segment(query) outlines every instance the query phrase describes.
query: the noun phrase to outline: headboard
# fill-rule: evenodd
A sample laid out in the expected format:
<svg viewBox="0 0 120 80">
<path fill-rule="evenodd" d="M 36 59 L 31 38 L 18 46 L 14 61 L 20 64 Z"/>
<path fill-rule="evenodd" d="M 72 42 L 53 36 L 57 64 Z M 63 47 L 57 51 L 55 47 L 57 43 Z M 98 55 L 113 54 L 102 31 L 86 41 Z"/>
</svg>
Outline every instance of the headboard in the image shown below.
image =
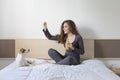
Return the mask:
<svg viewBox="0 0 120 80">
<path fill-rule="evenodd" d="M 120 58 L 120 40 L 116 39 L 100 39 L 98 40 L 94 40 L 94 51 L 95 49 L 94 56 L 96 58 Z"/>
<path fill-rule="evenodd" d="M 64 48 L 62 44 L 59 44 L 55 41 L 53 41 L 45 39 L 0 39 L 0 58 L 15 58 L 15 56 L 18 52 L 19 49 L 23 47 L 24 48 L 29 48 L 31 50 L 30 53 L 26 56 L 29 57 L 34 58 L 38 58 L 49 59 L 50 57 L 48 55 L 48 50 L 49 48 L 53 48 L 57 50 L 62 54 L 66 53 L 65 52 Z M 82 57 L 81 58 L 85 59 L 94 58 L 120 58 L 120 40 L 116 39 L 118 40 L 112 39 L 114 40 L 110 39 L 84 39 L 85 54 L 80 56 Z"/>
<path fill-rule="evenodd" d="M 5 40 L 7 39 L 0 39 L 0 58 L 14 58 L 15 57 L 14 53 L 15 55 L 15 40 L 11 39 L 7 40 L 9 39 Z"/>
<path fill-rule="evenodd" d="M 27 57 L 35 58 L 50 59 L 50 57 L 48 55 L 48 50 L 49 48 L 53 48 L 57 50 L 62 54 L 64 55 L 65 51 L 63 45 L 64 44 L 59 44 L 55 41 L 53 41 L 45 39 L 16 39 L 15 42 L 15 53 L 18 53 L 18 50 L 23 47 L 24 48 L 29 48 L 31 50 L 29 54 L 28 53 Z M 82 58 L 89 59 L 90 58 L 94 58 L 94 40 L 90 39 L 86 39 L 84 40 L 85 54 L 80 57 Z"/>
</svg>

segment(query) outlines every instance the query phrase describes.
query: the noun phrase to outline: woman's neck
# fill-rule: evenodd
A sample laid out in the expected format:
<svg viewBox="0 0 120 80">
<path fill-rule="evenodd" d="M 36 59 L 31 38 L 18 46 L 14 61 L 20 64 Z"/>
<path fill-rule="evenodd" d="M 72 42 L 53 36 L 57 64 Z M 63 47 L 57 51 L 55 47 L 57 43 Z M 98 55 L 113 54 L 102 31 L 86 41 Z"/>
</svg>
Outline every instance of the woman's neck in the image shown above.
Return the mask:
<svg viewBox="0 0 120 80">
<path fill-rule="evenodd" d="M 72 33 L 68 33 L 68 37 L 71 37 L 75 34 Z"/>
</svg>

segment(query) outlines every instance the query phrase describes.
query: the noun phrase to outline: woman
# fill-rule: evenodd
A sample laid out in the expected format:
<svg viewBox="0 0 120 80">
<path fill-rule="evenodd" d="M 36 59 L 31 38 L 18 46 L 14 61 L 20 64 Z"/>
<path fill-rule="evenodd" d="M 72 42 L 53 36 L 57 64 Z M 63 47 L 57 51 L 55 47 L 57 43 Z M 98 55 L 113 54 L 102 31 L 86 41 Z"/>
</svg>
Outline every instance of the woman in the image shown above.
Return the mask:
<svg viewBox="0 0 120 80">
<path fill-rule="evenodd" d="M 65 49 L 66 51 L 64 56 L 62 55 L 57 51 L 53 49 L 49 49 L 48 54 L 57 64 L 70 65 L 75 65 L 80 64 L 80 54 L 84 54 L 84 49 L 83 40 L 81 36 L 78 32 L 75 24 L 72 20 L 66 20 L 62 23 L 61 28 L 61 33 L 58 35 L 54 36 L 49 33 L 49 31 L 47 27 L 47 23 L 45 21 L 43 24 L 43 31 L 46 37 L 51 40 L 57 40 L 59 44 L 60 43 L 64 44 Z"/>
</svg>

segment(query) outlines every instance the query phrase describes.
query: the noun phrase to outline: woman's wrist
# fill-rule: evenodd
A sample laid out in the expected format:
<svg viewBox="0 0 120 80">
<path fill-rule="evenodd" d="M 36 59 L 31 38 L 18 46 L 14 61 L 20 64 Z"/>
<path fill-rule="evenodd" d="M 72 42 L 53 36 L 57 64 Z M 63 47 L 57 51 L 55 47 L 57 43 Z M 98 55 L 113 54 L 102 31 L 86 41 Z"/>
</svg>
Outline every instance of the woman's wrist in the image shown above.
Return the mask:
<svg viewBox="0 0 120 80">
<path fill-rule="evenodd" d="M 46 29 L 48 28 L 43 28 L 44 31 L 48 30 Z"/>
</svg>

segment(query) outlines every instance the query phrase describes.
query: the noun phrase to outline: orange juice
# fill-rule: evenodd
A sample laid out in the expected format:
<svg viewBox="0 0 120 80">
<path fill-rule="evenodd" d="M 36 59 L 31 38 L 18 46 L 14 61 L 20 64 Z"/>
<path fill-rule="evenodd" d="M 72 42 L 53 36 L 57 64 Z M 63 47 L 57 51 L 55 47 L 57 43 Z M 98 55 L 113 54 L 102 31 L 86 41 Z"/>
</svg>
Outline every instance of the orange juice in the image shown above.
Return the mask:
<svg viewBox="0 0 120 80">
<path fill-rule="evenodd" d="M 66 40 L 65 49 L 67 50 L 71 49 L 67 46 L 70 44 L 69 40 Z"/>
</svg>

